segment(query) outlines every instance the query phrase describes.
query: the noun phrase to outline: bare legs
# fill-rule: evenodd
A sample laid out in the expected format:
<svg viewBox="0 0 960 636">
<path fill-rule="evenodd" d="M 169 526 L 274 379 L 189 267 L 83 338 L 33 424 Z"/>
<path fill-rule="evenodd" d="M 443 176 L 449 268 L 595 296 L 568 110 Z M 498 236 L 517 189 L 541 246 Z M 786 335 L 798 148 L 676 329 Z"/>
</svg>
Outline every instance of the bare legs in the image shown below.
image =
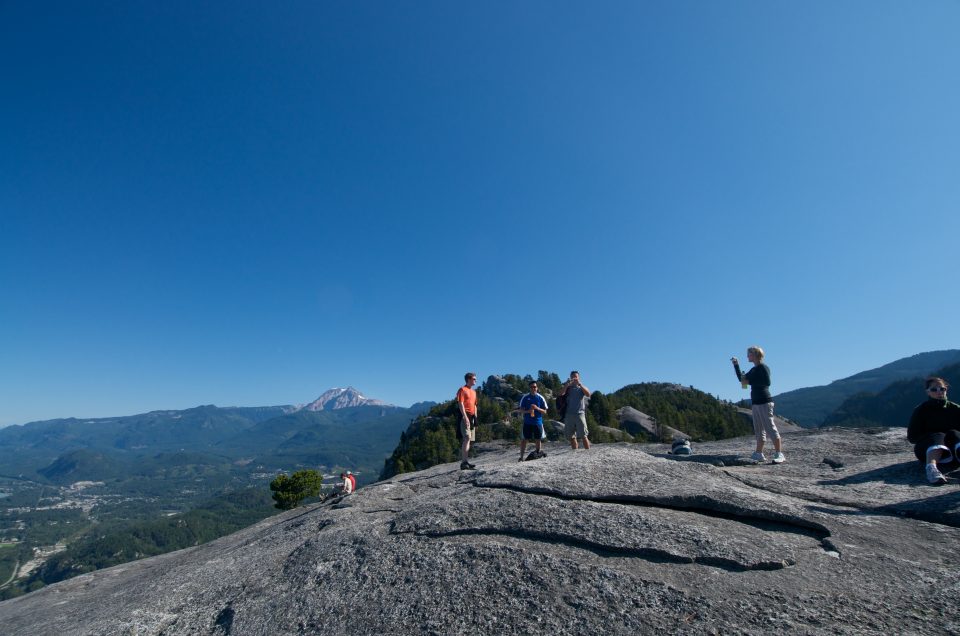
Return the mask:
<svg viewBox="0 0 960 636">
<path fill-rule="evenodd" d="M 590 450 L 590 443 L 588 437 L 584 437 L 579 440 L 582 442 L 584 450 Z M 573 450 L 578 450 L 578 438 L 574 436 L 570 438 L 571 446 Z"/>
<path fill-rule="evenodd" d="M 927 451 L 926 457 L 927 459 L 927 464 L 936 464 L 938 460 L 944 457 L 946 453 L 941 449 L 932 449 Z"/>
</svg>

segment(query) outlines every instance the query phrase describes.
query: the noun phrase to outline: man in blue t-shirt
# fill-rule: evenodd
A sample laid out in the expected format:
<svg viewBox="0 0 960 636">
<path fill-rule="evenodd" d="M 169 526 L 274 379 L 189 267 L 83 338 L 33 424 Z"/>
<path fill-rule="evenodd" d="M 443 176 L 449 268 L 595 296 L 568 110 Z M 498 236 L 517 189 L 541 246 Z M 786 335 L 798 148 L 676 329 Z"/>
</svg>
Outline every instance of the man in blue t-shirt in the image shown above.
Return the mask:
<svg viewBox="0 0 960 636">
<path fill-rule="evenodd" d="M 524 453 L 528 441 L 535 441 L 536 450 L 531 455 L 531 459 L 546 457 L 541 448 L 543 433 L 543 416 L 547 411 L 547 402 L 538 392 L 538 385 L 536 381 L 530 381 L 529 386 L 530 392 L 522 397 L 520 401 L 519 409 L 523 414 L 522 438 L 520 448 L 520 461 L 524 461 Z"/>
</svg>

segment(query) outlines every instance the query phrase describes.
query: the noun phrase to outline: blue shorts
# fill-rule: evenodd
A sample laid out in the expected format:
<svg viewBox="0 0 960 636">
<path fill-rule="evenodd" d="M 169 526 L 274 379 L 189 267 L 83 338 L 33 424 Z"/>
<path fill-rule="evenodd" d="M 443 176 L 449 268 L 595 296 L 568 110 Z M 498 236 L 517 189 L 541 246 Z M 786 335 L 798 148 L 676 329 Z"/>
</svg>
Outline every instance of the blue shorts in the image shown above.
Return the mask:
<svg viewBox="0 0 960 636">
<path fill-rule="evenodd" d="M 522 439 L 529 441 L 541 440 L 543 433 L 543 425 L 534 423 L 530 424 L 524 422 L 522 430 Z"/>
</svg>

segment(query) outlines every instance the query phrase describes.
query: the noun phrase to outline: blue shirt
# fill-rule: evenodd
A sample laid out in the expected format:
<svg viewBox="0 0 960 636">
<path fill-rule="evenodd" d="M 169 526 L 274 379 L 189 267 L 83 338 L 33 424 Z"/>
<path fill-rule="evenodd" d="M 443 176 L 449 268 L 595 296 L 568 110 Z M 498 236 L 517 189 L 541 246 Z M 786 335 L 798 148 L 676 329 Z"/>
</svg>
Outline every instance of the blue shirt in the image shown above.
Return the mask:
<svg viewBox="0 0 960 636">
<path fill-rule="evenodd" d="M 523 396 L 520 401 L 520 410 L 523 411 L 524 419 L 524 424 L 534 424 L 542 426 L 543 422 L 541 412 L 535 411 L 536 415 L 532 416 L 528 413 L 532 405 L 540 406 L 539 407 L 547 410 L 547 404 L 542 395 L 538 394 L 534 395 L 529 393 Z"/>
</svg>

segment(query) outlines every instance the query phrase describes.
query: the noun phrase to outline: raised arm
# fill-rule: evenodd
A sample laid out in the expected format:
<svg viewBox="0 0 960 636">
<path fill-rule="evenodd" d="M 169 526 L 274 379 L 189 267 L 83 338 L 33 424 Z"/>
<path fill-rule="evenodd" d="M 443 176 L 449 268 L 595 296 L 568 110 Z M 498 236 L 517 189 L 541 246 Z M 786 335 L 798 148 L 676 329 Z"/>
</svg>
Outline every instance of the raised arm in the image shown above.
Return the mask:
<svg viewBox="0 0 960 636">
<path fill-rule="evenodd" d="M 740 368 L 738 360 L 736 357 L 732 357 L 731 359 L 738 381 L 742 382 L 743 378 L 743 374 Z"/>
</svg>

